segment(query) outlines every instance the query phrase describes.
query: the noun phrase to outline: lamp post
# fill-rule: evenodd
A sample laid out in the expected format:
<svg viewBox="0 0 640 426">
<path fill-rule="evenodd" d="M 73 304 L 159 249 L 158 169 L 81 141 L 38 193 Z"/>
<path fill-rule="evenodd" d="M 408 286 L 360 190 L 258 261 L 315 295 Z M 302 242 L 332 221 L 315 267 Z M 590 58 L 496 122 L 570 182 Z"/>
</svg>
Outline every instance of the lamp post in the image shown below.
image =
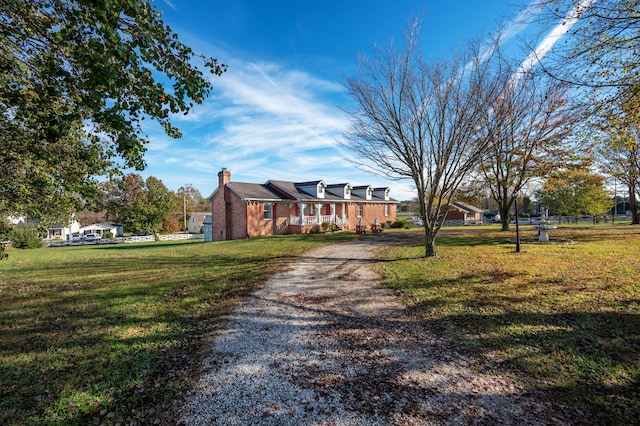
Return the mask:
<svg viewBox="0 0 640 426">
<path fill-rule="evenodd" d="M 518 204 L 517 200 L 518 196 L 519 195 L 517 190 L 513 192 L 515 207 L 515 214 L 516 236 L 516 253 L 520 253 L 520 246 L 519 227 L 519 222 L 518 215 L 519 217 L 518 208 Z"/>
</svg>

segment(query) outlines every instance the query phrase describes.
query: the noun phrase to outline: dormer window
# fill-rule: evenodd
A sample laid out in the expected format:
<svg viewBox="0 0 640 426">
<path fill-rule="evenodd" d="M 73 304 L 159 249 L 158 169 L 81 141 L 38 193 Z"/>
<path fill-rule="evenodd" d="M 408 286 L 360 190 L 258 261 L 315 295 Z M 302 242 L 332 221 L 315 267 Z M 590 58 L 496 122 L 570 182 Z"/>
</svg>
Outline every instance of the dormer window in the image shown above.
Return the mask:
<svg viewBox="0 0 640 426">
<path fill-rule="evenodd" d="M 390 189 L 388 188 L 383 187 L 381 188 L 373 188 L 373 195 L 378 198 L 388 201 L 390 199 L 389 197 Z"/>
</svg>

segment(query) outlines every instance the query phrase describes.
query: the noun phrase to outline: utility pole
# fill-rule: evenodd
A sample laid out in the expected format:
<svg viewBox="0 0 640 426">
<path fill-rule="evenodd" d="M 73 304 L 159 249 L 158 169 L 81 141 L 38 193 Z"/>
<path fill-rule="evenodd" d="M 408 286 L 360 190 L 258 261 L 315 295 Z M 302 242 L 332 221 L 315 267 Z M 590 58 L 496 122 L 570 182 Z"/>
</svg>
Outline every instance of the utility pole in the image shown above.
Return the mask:
<svg viewBox="0 0 640 426">
<path fill-rule="evenodd" d="M 187 233 L 187 227 L 186 208 L 186 196 L 184 192 L 183 195 L 183 209 L 184 227 L 184 232 Z"/>
</svg>

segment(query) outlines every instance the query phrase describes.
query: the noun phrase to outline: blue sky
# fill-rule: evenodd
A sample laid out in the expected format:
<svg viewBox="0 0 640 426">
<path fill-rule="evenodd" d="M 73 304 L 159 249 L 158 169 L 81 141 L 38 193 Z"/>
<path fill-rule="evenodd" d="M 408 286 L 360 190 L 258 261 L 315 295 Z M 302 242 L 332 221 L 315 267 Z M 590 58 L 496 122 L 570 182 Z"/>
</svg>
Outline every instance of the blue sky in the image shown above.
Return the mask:
<svg viewBox="0 0 640 426">
<path fill-rule="evenodd" d="M 349 123 L 340 107 L 350 104 L 342 85 L 345 76 L 353 73 L 358 53 L 369 54 L 373 43 L 383 43 L 392 38 L 400 39 L 407 19 L 417 13 L 424 12 L 422 35 L 423 49 L 431 56 L 445 56 L 462 45 L 464 40 L 495 31 L 499 22 L 510 23 L 514 35 L 523 28 L 514 24 L 520 11 L 513 0 L 365 0 L 156 0 L 154 4 L 164 13 L 163 20 L 195 51 L 217 58 L 230 67 L 222 77 L 213 77 L 214 90 L 209 98 L 189 115 L 174 117 L 174 122 L 184 134 L 178 141 L 165 136 L 159 126 L 147 128 L 150 141 L 145 158 L 149 167 L 141 175 L 159 177 L 172 191 L 190 183 L 207 197 L 217 187 L 217 174 L 223 167 L 231 171 L 233 181 L 263 183 L 270 179 L 297 181 L 322 180 L 329 184 L 346 182 L 357 185 L 389 186 L 393 198 L 404 200 L 415 197 L 411 182 L 387 180 L 358 169 L 349 161 L 350 154 L 337 145 Z M 524 0 L 519 5 L 530 3 Z"/>
</svg>

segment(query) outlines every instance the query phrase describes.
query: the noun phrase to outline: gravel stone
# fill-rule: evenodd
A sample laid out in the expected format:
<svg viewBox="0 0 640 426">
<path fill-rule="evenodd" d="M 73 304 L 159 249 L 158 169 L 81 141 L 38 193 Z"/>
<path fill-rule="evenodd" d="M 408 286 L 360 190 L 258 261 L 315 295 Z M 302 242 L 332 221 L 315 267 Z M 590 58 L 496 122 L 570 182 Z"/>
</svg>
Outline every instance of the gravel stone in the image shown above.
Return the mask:
<svg viewBox="0 0 640 426">
<path fill-rule="evenodd" d="M 513 377 L 493 372 L 479 361 L 456 353 L 446 340 L 433 335 L 411 316 L 392 292 L 379 286 L 379 277 L 372 269 L 374 249 L 393 242 L 387 236 L 370 236 L 361 240 L 321 248 L 304 255 L 288 270 L 275 276 L 230 316 L 228 324 L 215 340 L 199 383 L 188 396 L 179 420 L 185 425 L 419 425 L 572 424 L 563 414 L 563 409 L 537 399 Z"/>
</svg>

